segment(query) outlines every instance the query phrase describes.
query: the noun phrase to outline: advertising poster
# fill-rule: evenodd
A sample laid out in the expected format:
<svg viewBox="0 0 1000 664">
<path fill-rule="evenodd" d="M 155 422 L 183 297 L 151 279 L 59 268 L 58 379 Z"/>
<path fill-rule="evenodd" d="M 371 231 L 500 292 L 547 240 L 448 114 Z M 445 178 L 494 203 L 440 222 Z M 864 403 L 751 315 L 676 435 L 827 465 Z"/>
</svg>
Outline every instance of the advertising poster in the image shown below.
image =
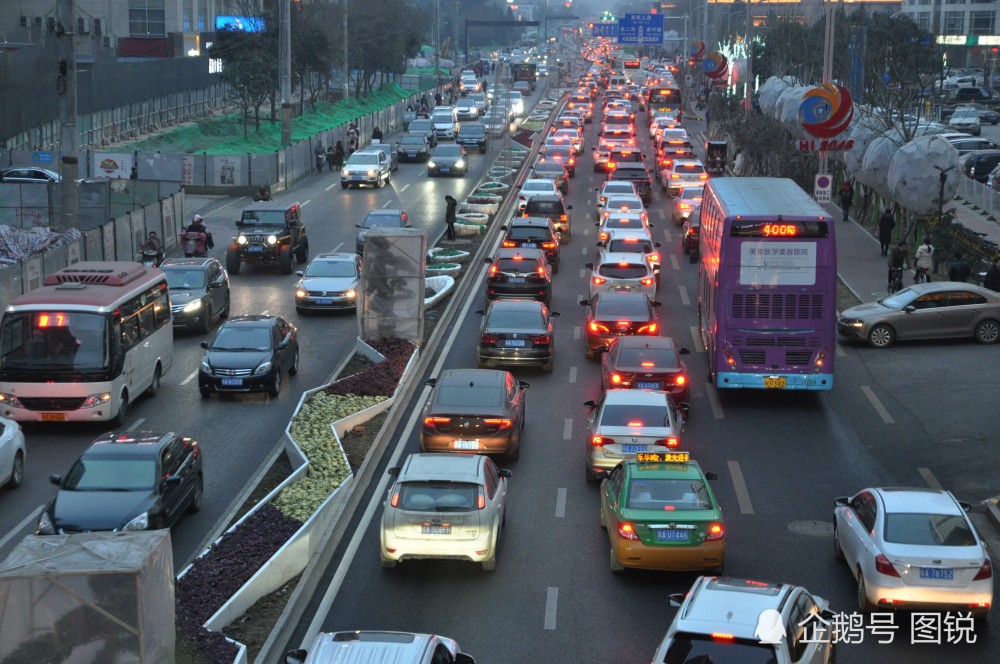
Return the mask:
<svg viewBox="0 0 1000 664">
<path fill-rule="evenodd" d="M 119 178 L 128 179 L 131 174 L 131 169 L 134 163 L 132 154 L 128 153 L 117 153 L 91 152 L 92 164 L 92 171 L 96 177 Z"/>
</svg>

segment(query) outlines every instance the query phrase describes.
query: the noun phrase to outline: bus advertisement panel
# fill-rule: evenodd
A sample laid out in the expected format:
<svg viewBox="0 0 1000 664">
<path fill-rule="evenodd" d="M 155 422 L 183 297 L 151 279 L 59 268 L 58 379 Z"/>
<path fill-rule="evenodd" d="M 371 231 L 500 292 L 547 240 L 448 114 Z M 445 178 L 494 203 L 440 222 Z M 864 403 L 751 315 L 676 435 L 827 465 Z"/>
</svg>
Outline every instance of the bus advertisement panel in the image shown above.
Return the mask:
<svg viewBox="0 0 1000 664">
<path fill-rule="evenodd" d="M 17 298 L 7 308 L 0 323 L 0 415 L 19 421 L 74 422 L 111 420 L 117 426 L 124 425 L 129 406 L 143 393 L 153 395 L 159 390 L 160 380 L 172 366 L 173 336 L 168 285 L 163 271 L 131 262 L 79 262 L 45 278 L 44 285 Z"/>
<path fill-rule="evenodd" d="M 713 178 L 708 181 L 703 197 L 701 213 L 698 308 L 701 337 L 708 354 L 710 376 L 717 388 L 757 388 L 791 390 L 830 390 L 833 386 L 836 325 L 837 270 L 834 224 L 830 215 L 791 180 L 776 178 Z"/>
<path fill-rule="evenodd" d="M 651 119 L 656 113 L 661 112 L 672 113 L 677 112 L 679 118 L 682 105 L 682 95 L 679 88 L 670 86 L 649 87 L 647 94 L 647 113 Z"/>
</svg>

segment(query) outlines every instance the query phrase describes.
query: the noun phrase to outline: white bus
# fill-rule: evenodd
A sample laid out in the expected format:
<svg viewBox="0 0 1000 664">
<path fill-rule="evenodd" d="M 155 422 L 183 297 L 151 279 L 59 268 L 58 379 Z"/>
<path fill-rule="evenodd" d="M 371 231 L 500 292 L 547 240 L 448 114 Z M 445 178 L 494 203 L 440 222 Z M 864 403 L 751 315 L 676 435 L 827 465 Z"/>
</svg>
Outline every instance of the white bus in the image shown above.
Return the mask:
<svg viewBox="0 0 1000 664">
<path fill-rule="evenodd" d="M 163 271 L 131 262 L 79 262 L 45 278 L 44 285 L 14 300 L 7 308 L 0 324 L 0 415 L 19 421 L 71 422 L 111 420 L 116 427 L 125 424 L 129 405 L 144 392 L 154 396 L 172 363 L 173 341 L 168 285 Z"/>
</svg>

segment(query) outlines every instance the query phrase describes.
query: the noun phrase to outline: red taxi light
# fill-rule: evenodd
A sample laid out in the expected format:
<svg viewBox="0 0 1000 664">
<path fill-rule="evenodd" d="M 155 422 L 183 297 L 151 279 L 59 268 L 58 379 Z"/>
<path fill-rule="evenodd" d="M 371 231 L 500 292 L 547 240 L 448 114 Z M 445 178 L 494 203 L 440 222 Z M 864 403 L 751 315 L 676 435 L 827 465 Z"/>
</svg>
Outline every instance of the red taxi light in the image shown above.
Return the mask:
<svg viewBox="0 0 1000 664">
<path fill-rule="evenodd" d="M 648 255 L 648 260 L 653 263 L 657 262 L 661 259 L 660 258 L 659 254 L 655 253 L 652 253 Z"/>
<path fill-rule="evenodd" d="M 618 534 L 623 539 L 633 541 L 638 541 L 639 538 L 632 523 L 626 522 L 620 522 L 618 528 Z"/>
<path fill-rule="evenodd" d="M 708 531 L 706 535 L 706 541 L 716 541 L 722 539 L 724 536 L 724 526 L 720 523 L 713 523 L 708 527 Z"/>
</svg>

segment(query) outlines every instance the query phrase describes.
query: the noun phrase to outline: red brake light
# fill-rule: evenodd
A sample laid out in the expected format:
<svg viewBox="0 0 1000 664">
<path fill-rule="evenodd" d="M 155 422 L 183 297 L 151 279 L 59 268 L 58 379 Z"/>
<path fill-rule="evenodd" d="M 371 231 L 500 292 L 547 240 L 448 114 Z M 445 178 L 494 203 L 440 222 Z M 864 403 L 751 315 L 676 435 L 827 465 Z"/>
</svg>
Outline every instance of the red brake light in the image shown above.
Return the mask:
<svg viewBox="0 0 1000 664">
<path fill-rule="evenodd" d="M 594 275 L 593 280 L 594 285 L 601 285 L 605 283 L 606 283 L 607 279 L 601 277 L 595 276 Z"/>
<path fill-rule="evenodd" d="M 398 489 L 394 491 L 394 492 L 391 499 L 391 506 L 393 507 L 397 507 L 398 505 L 400 494 L 399 496 L 399 491 Z"/>
<path fill-rule="evenodd" d="M 628 427 L 641 427 L 643 426 L 643 422 L 641 421 L 628 421 L 627 424 Z"/>
<path fill-rule="evenodd" d="M 648 260 L 651 262 L 657 262 L 660 260 L 660 256 L 656 253 L 653 253 L 648 255 Z"/>
<path fill-rule="evenodd" d="M 650 368 L 655 366 L 654 362 L 648 361 L 644 361 L 640 363 L 642 367 Z"/>
<path fill-rule="evenodd" d="M 708 179 L 708 175 L 706 174 L 701 174 L 700 176 L 699 174 L 699 179 L 704 180 Z"/>
<path fill-rule="evenodd" d="M 876 565 L 876 571 L 887 576 L 899 577 L 899 574 L 885 556 L 881 554 L 877 556 L 875 561 Z"/>
<path fill-rule="evenodd" d="M 425 426 L 432 429 L 441 424 L 446 424 L 450 422 L 450 417 L 426 417 L 424 421 Z"/>
<path fill-rule="evenodd" d="M 650 323 L 650 324 L 642 326 L 638 328 L 638 334 L 657 335 L 657 323 Z"/>
<path fill-rule="evenodd" d="M 677 448 L 679 445 L 679 439 L 675 436 L 670 436 L 661 441 L 667 448 Z"/>
<path fill-rule="evenodd" d="M 983 580 L 992 577 L 992 569 L 991 560 L 988 556 L 984 562 L 984 563 L 976 575 L 973 580 Z"/>
<path fill-rule="evenodd" d="M 613 374 L 610 379 L 612 383 L 616 385 L 621 384 L 623 379 L 621 375 L 617 373 Z"/>
<path fill-rule="evenodd" d="M 644 278 L 639 281 L 644 285 L 649 286 L 653 285 L 654 281 L 652 278 Z"/>
<path fill-rule="evenodd" d="M 721 540 L 724 536 L 724 526 L 720 523 L 713 523 L 708 527 L 708 531 L 706 535 L 706 540 L 708 541 Z"/>
<path fill-rule="evenodd" d="M 516 247 L 516 243 L 513 241 L 508 240 L 504 240 L 502 244 L 503 248 L 511 248 Z"/>
<path fill-rule="evenodd" d="M 671 173 L 671 179 L 679 179 L 679 174 L 675 173 Z"/>
<path fill-rule="evenodd" d="M 477 507 L 480 510 L 484 509 L 486 505 L 486 501 L 485 496 L 481 488 L 478 493 Z"/>
<path fill-rule="evenodd" d="M 726 641 L 730 641 L 734 640 L 734 635 L 730 634 L 720 633 L 712 633 L 710 637 L 714 640 Z"/>
<path fill-rule="evenodd" d="M 599 333 L 603 332 L 605 333 L 609 331 L 608 327 L 602 324 L 595 322 L 589 322 L 589 328 L 591 332 Z"/>
<path fill-rule="evenodd" d="M 543 242 L 542 244 L 542 248 L 545 249 L 552 249 L 556 248 L 557 244 L 558 243 L 552 242 Z"/>
<path fill-rule="evenodd" d="M 626 522 L 620 522 L 618 528 L 618 533 L 621 538 L 626 540 L 635 541 L 639 540 L 638 536 L 632 523 Z"/>
<path fill-rule="evenodd" d="M 483 344 L 494 344 L 498 341 L 499 337 L 493 334 L 482 334 L 480 342 Z"/>
<path fill-rule="evenodd" d="M 675 385 L 680 386 L 682 386 L 686 384 L 686 376 L 682 374 L 678 374 L 675 378 Z"/>
<path fill-rule="evenodd" d="M 496 264 L 492 264 L 489 269 L 489 275 L 492 276 L 496 275 L 499 272 L 498 267 Z"/>
<path fill-rule="evenodd" d="M 520 261 L 523 260 L 523 257 L 519 255 L 516 255 L 512 257 L 512 260 L 516 261 Z"/>
<path fill-rule="evenodd" d="M 534 336 L 530 338 L 533 344 L 537 346 L 546 346 L 550 345 L 551 339 L 549 335 L 540 335 L 538 336 Z"/>
<path fill-rule="evenodd" d="M 501 431 L 505 430 L 510 429 L 512 424 L 512 420 L 508 418 L 484 418 L 484 423 L 491 426 L 495 426 Z"/>
<path fill-rule="evenodd" d="M 591 439 L 591 445 L 595 447 L 599 447 L 610 444 L 614 444 L 614 440 L 609 438 L 603 437 L 599 435 L 593 435 Z"/>
</svg>

